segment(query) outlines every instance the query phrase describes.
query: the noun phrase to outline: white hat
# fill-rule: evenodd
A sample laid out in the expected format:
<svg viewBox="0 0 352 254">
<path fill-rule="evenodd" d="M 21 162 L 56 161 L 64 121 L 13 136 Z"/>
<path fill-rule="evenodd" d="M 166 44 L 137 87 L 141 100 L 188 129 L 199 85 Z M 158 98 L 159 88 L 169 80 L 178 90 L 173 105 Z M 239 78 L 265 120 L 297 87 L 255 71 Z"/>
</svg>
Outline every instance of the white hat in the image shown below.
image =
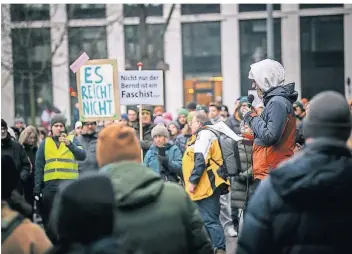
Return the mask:
<svg viewBox="0 0 352 254">
<path fill-rule="evenodd" d="M 75 123 L 75 129 L 80 128 L 78 127 L 82 127 L 82 122 L 78 121 Z"/>
</svg>

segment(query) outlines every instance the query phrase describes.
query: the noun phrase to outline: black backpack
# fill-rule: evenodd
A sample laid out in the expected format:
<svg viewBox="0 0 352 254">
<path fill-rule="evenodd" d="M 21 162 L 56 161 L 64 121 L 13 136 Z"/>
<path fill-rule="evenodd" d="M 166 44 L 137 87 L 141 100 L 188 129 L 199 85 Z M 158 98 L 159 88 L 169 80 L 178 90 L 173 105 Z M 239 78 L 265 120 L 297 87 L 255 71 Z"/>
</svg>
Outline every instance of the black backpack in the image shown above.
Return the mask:
<svg viewBox="0 0 352 254">
<path fill-rule="evenodd" d="M 227 180 L 229 176 L 230 177 L 238 175 L 238 171 L 239 173 L 241 169 L 241 164 L 239 152 L 238 143 L 234 140 L 223 133 L 212 129 L 210 128 L 206 128 L 202 129 L 205 130 L 205 129 L 210 131 L 217 137 L 221 151 L 224 163 L 221 167 L 217 162 L 212 159 L 211 160 L 217 165 L 218 165 L 220 170 L 218 172 L 219 176 L 225 180 Z"/>
</svg>

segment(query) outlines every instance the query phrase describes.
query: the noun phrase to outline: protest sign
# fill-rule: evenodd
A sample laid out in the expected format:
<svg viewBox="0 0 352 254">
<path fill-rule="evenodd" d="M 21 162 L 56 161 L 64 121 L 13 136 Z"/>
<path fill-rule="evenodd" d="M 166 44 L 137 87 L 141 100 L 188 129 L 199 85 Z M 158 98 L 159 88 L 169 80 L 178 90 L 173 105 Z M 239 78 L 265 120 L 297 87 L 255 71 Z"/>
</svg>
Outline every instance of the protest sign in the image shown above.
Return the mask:
<svg viewBox="0 0 352 254">
<path fill-rule="evenodd" d="M 119 87 L 120 101 L 121 105 L 164 105 L 163 92 L 163 71 L 123 71 L 119 73 Z"/>
<path fill-rule="evenodd" d="M 93 60 L 87 61 L 83 66 L 82 65 L 77 73 L 77 86 L 79 103 L 80 119 L 82 121 L 91 121 L 114 120 L 119 119 L 120 115 L 120 110 L 119 95 L 117 81 L 117 60 L 102 59 L 100 60 Z"/>
</svg>

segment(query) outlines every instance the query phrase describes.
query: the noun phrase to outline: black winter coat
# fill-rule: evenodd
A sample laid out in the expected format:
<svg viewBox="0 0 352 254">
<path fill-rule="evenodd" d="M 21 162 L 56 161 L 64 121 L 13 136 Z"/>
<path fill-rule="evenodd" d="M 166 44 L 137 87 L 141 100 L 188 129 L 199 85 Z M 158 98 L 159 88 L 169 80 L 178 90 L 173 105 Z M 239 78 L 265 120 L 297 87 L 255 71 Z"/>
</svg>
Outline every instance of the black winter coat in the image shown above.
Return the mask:
<svg viewBox="0 0 352 254">
<path fill-rule="evenodd" d="M 239 209 L 239 208 L 243 209 L 246 200 L 249 200 L 249 198 L 253 193 L 253 189 L 251 188 L 252 182 L 252 167 L 251 163 L 252 151 L 252 146 L 242 144 L 242 142 L 239 142 L 238 145 L 241 164 L 241 168 L 238 173 L 238 175 L 234 177 L 231 186 L 231 205 L 232 209 Z"/>
<path fill-rule="evenodd" d="M 347 148 L 345 142 L 321 138 L 306 145 L 304 149 L 270 173 L 270 176 L 261 183 L 249 203 L 248 209 L 245 214 L 243 230 L 239 238 L 237 249 L 238 254 L 254 253 L 259 254 L 265 253 L 272 254 L 280 253 L 301 254 L 323 254 L 351 253 L 352 225 L 352 158 L 351 153 Z"/>
<path fill-rule="evenodd" d="M 20 174 L 20 175 L 22 182 L 24 182 L 28 179 L 30 172 L 30 163 L 24 148 L 21 144 L 11 138 L 10 134 L 9 133 L 7 138 L 3 140 L 1 140 L 1 152 L 3 155 L 7 155 L 11 156 L 14 160 L 16 167 L 16 168 Z"/>
</svg>

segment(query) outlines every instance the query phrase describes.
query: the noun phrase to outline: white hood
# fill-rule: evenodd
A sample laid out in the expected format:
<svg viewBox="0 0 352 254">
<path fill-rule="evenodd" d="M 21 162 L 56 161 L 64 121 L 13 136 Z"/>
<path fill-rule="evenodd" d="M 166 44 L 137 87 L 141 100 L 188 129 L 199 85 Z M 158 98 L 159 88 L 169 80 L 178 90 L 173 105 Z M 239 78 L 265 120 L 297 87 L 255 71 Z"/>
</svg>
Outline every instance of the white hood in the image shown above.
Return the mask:
<svg viewBox="0 0 352 254">
<path fill-rule="evenodd" d="M 255 63 L 250 66 L 251 67 L 248 78 L 254 80 L 260 88 L 262 90 L 265 92 L 269 90 L 270 88 L 284 85 L 285 77 L 285 71 L 283 67 L 279 62 L 270 59 L 266 59 L 259 62 Z"/>
</svg>

